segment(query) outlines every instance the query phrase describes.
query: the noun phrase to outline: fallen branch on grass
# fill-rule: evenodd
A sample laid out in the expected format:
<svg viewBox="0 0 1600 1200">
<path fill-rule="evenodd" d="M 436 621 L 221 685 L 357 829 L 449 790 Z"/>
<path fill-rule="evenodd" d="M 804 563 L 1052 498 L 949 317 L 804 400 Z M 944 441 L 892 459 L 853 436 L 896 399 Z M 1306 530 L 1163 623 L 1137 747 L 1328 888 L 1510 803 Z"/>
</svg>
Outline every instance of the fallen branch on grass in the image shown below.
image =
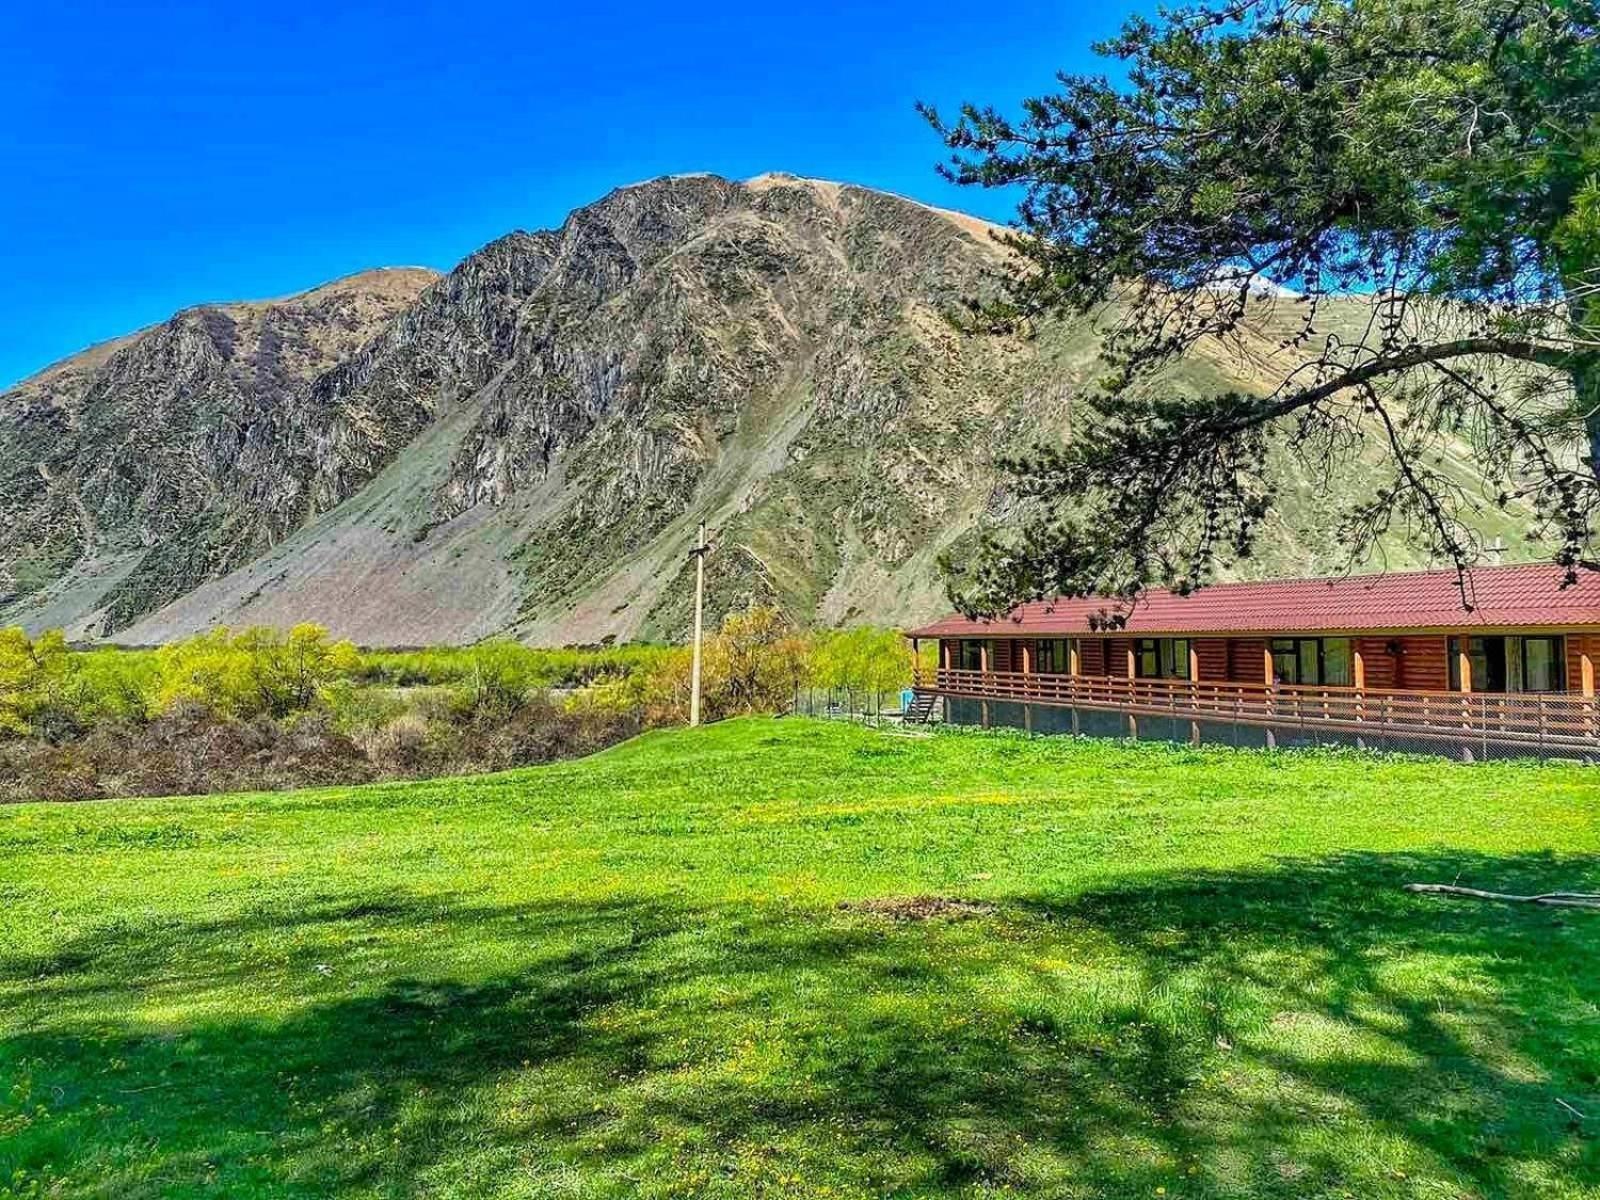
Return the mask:
<svg viewBox="0 0 1600 1200">
<path fill-rule="evenodd" d="M 1559 1097 L 1555 1097 L 1555 1102 L 1578 1120 L 1587 1120 L 1586 1114 Z"/>
<path fill-rule="evenodd" d="M 1505 902 L 1527 903 L 1554 906 L 1600 909 L 1600 894 L 1565 892 L 1556 892 L 1533 895 L 1516 895 L 1453 885 L 1421 883 L 1407 883 L 1404 889 L 1410 892 L 1447 895 Z"/>
</svg>

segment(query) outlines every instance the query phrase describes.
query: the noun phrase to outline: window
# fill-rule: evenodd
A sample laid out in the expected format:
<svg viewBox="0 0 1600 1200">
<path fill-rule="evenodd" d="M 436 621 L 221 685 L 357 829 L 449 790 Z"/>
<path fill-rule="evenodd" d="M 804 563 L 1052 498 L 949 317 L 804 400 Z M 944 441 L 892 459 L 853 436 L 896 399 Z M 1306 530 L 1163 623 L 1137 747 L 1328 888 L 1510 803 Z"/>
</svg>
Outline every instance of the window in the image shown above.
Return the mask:
<svg viewBox="0 0 1600 1200">
<path fill-rule="evenodd" d="M 1034 669 L 1039 673 L 1065 673 L 1068 668 L 1068 642 L 1060 639 L 1039 639 L 1036 643 L 1036 664 Z"/>
<path fill-rule="evenodd" d="M 1542 636 L 1515 638 L 1521 648 L 1520 690 L 1528 692 L 1556 692 L 1565 690 L 1564 657 L 1561 638 Z"/>
<path fill-rule="evenodd" d="M 1041 657 L 1041 671 L 1062 674 L 1070 674 L 1072 665 L 1072 651 L 1075 644 L 1075 639 L 1064 638 L 1041 640 L 1039 644 Z"/>
<path fill-rule="evenodd" d="M 1162 676 L 1168 678 L 1189 679 L 1189 639 L 1162 639 Z"/>
<path fill-rule="evenodd" d="M 1282 638 L 1271 641 L 1274 683 L 1293 685 L 1319 682 L 1316 677 L 1307 678 L 1302 672 L 1302 660 L 1298 648 L 1301 642 L 1292 638 Z M 1313 644 L 1315 639 L 1306 639 Z"/>
<path fill-rule="evenodd" d="M 1351 682 L 1351 647 L 1349 638 L 1276 638 L 1270 642 L 1275 683 L 1296 686 L 1349 686 Z"/>
<path fill-rule="evenodd" d="M 982 640 L 963 639 L 961 643 L 960 670 L 981 671 L 985 666 L 984 656 L 987 649 L 989 664 L 993 663 L 992 643 Z"/>
<path fill-rule="evenodd" d="M 1147 639 L 1138 639 L 1135 647 L 1136 661 L 1136 674 L 1142 678 L 1188 679 L 1189 675 L 1189 640 L 1182 638 Z"/>
<path fill-rule="evenodd" d="M 1298 679 L 1305 683 L 1318 684 L 1322 683 L 1321 666 L 1321 650 L 1319 641 L 1311 639 L 1297 641 L 1298 659 Z"/>
<path fill-rule="evenodd" d="M 1565 690 L 1564 647 L 1561 637 L 1543 635 L 1531 636 L 1514 635 L 1482 637 L 1451 637 L 1448 642 L 1449 685 L 1452 691 L 1462 688 L 1461 656 L 1464 651 L 1470 666 L 1470 690 L 1477 692 L 1559 692 Z"/>
<path fill-rule="evenodd" d="M 1136 674 L 1142 678 L 1155 678 L 1160 676 L 1158 643 L 1156 639 L 1139 639 L 1136 645 Z"/>
<path fill-rule="evenodd" d="M 1345 687 L 1353 686 L 1351 639 L 1346 638 L 1326 638 L 1322 640 L 1322 673 L 1323 683 L 1329 686 Z"/>
<path fill-rule="evenodd" d="M 1466 682 L 1471 691 L 1502 692 L 1506 690 L 1506 639 L 1501 637 L 1451 637 L 1447 643 L 1450 690 L 1463 690 L 1462 656 L 1467 657 L 1470 674 Z"/>
</svg>

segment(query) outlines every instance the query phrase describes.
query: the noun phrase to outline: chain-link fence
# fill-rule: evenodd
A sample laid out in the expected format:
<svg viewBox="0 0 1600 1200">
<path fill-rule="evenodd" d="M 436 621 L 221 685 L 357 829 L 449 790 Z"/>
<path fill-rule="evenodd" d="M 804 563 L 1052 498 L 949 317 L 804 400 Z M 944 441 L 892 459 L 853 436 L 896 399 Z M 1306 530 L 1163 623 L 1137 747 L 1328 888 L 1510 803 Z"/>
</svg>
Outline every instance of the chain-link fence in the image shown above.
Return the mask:
<svg viewBox="0 0 1600 1200">
<path fill-rule="evenodd" d="M 800 688 L 795 690 L 792 710 L 794 714 L 828 719 L 847 720 L 874 725 L 903 723 L 907 708 L 914 703 L 915 697 L 911 690 L 875 693 L 870 691 L 836 688 Z"/>
</svg>

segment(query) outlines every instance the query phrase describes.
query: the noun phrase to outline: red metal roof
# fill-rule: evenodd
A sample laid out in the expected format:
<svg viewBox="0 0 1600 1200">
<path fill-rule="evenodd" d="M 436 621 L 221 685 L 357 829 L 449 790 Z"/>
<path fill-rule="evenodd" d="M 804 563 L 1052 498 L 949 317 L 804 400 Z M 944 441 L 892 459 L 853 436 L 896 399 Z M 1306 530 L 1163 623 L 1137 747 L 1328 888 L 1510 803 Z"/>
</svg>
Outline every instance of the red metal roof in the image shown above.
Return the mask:
<svg viewBox="0 0 1600 1200">
<path fill-rule="evenodd" d="M 1131 604 L 1103 597 L 1028 603 L 1002 619 L 971 621 L 956 614 L 910 633 L 922 637 L 1089 633 L 1101 618 L 1126 611 L 1126 632 L 1147 634 L 1294 633 L 1470 628 L 1547 628 L 1600 627 L 1600 572 L 1580 571 L 1577 584 L 1562 588 L 1563 569 L 1550 563 L 1475 567 L 1469 574 L 1468 593 L 1474 607 L 1468 612 L 1457 588 L 1456 571 L 1445 570 L 1211 585 L 1185 597 L 1163 589 L 1153 589 Z"/>
</svg>

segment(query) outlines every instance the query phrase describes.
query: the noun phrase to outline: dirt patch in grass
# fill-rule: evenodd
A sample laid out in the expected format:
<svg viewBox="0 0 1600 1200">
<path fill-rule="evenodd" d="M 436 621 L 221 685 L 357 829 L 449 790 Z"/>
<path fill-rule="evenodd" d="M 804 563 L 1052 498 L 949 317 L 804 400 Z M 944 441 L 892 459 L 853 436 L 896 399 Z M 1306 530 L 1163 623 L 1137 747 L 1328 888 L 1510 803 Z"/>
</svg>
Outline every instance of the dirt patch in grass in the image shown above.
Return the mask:
<svg viewBox="0 0 1600 1200">
<path fill-rule="evenodd" d="M 962 919 L 993 915 L 997 909 L 992 904 L 938 896 L 926 895 L 909 897 L 880 897 L 857 901 L 841 901 L 838 906 L 841 910 L 871 915 L 897 921 L 921 921 L 935 919 Z"/>
</svg>

